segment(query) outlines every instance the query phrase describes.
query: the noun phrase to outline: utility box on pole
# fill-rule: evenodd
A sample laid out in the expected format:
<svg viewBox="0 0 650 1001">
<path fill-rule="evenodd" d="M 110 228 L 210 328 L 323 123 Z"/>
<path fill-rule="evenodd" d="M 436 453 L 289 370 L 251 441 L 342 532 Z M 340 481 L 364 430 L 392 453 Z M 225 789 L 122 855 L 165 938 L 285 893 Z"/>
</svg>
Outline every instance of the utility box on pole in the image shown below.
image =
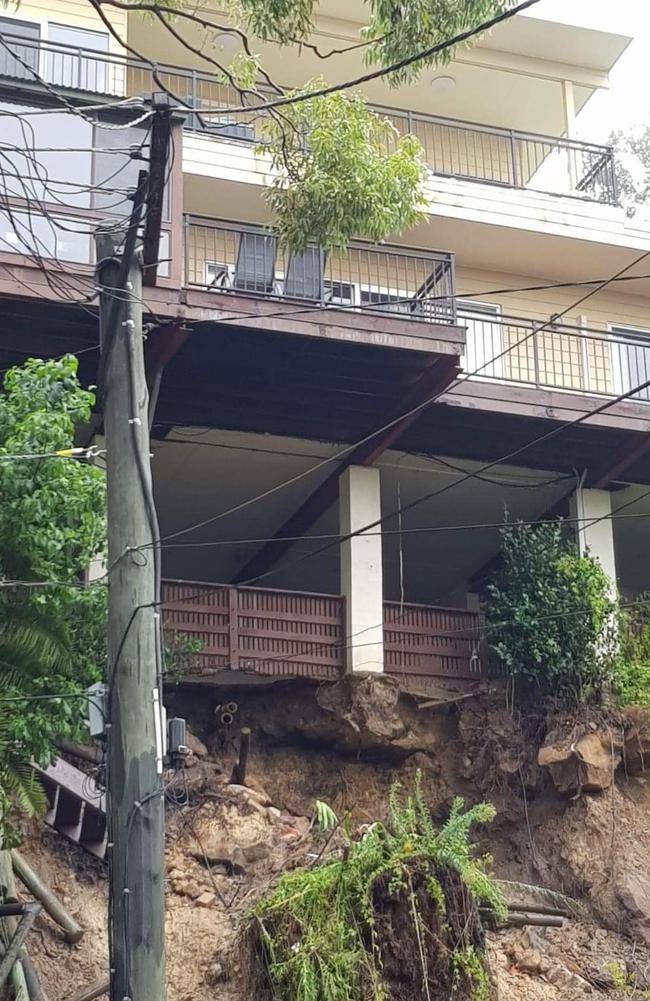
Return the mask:
<svg viewBox="0 0 650 1001">
<path fill-rule="evenodd" d="M 135 212 L 130 239 L 107 229 L 96 234 L 101 319 L 102 379 L 108 491 L 108 556 L 109 578 L 107 772 L 108 855 L 110 868 L 110 935 L 111 1001 L 165 1001 L 164 929 L 164 800 L 162 780 L 160 661 L 158 533 L 152 494 L 148 421 L 148 396 L 144 369 L 142 322 L 142 267 L 134 247 L 139 219 Z"/>
</svg>

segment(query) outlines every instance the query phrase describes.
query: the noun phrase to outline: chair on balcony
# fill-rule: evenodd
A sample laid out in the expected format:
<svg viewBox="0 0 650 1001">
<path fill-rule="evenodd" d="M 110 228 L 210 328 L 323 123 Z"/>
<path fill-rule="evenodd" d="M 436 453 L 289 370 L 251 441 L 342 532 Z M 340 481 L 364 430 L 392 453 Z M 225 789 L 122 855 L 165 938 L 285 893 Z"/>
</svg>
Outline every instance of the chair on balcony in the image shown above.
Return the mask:
<svg viewBox="0 0 650 1001">
<path fill-rule="evenodd" d="M 240 237 L 236 264 L 232 284 L 232 288 L 243 291 L 251 291 L 269 294 L 273 292 L 275 287 L 275 267 L 277 252 L 277 239 L 274 235 L 251 232 L 243 232 Z"/>
<path fill-rule="evenodd" d="M 302 253 L 289 255 L 284 283 L 284 295 L 289 298 L 304 299 L 312 301 L 321 301 L 324 293 L 324 275 L 326 254 L 323 248 L 316 245 L 310 245 Z"/>
</svg>

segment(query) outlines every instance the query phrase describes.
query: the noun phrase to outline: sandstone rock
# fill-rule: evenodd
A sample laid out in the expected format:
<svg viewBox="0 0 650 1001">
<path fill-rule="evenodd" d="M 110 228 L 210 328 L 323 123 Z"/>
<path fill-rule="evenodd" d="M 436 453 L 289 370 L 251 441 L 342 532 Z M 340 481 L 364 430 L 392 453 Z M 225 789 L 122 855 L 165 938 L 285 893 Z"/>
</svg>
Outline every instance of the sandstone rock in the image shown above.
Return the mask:
<svg viewBox="0 0 650 1001">
<path fill-rule="evenodd" d="M 627 710 L 624 737 L 624 756 L 626 772 L 630 775 L 641 775 L 646 771 L 650 770 L 650 711 L 635 707 Z"/>
<path fill-rule="evenodd" d="M 267 807 L 271 805 L 272 801 L 267 792 L 260 787 L 256 788 L 241 785 L 231 782 L 228 786 L 228 791 L 236 794 L 246 799 L 253 799 L 261 805 Z"/>
<path fill-rule="evenodd" d="M 617 879 L 615 889 L 618 900 L 625 913 L 625 919 L 626 929 L 631 936 L 641 941 L 645 946 L 650 948 L 650 876 L 636 868 L 624 871 Z"/>
<path fill-rule="evenodd" d="M 191 753 L 195 758 L 200 759 L 208 757 L 208 750 L 205 744 L 188 728 L 186 730 L 186 743 Z"/>
<path fill-rule="evenodd" d="M 281 822 L 281 811 L 277 808 L 273 806 L 269 806 L 267 809 L 267 814 L 269 821 L 273 824 L 277 824 Z"/>
<path fill-rule="evenodd" d="M 211 907 L 216 900 L 216 895 L 212 892 L 205 891 L 198 896 L 195 901 L 196 905 L 202 907 Z"/>
<path fill-rule="evenodd" d="M 622 759 L 617 747 L 612 748 L 611 736 L 602 732 L 588 732 L 572 742 L 564 741 L 547 742 L 539 750 L 537 760 L 539 766 L 548 768 L 558 792 L 573 795 L 598 792 L 611 787 L 613 772 Z"/>
<path fill-rule="evenodd" d="M 255 843 L 243 846 L 242 845 L 241 851 L 246 862 L 249 863 L 254 863 L 262 861 L 266 859 L 270 852 L 270 847 L 264 842 L 260 841 Z"/>
<path fill-rule="evenodd" d="M 203 850 L 191 852 L 192 856 L 203 865 L 207 864 L 210 868 L 217 867 L 223 867 L 223 871 L 230 875 L 243 873 L 245 869 L 245 858 L 243 849 L 238 845 L 220 836 L 211 836 L 201 843 Z"/>
</svg>

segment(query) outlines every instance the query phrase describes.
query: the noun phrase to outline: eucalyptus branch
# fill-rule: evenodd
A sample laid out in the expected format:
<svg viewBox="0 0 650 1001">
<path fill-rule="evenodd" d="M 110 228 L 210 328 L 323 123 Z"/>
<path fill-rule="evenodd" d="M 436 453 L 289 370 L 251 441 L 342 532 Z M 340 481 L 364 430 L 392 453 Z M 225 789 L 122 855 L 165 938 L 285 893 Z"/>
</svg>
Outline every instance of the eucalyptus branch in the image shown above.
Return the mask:
<svg viewBox="0 0 650 1001">
<path fill-rule="evenodd" d="M 176 18 L 181 18 L 194 23 L 205 29 L 219 33 L 235 35 L 241 42 L 247 56 L 254 58 L 248 37 L 245 31 L 239 27 L 218 23 L 205 18 L 195 13 L 152 2 L 148 2 L 133 4 L 120 0 L 95 0 L 98 4 L 131 11 L 139 11 L 163 15 L 167 14 Z M 260 66 L 260 73 L 265 83 L 278 94 L 283 94 L 284 90 L 281 86 L 274 82 L 267 71 Z"/>
</svg>

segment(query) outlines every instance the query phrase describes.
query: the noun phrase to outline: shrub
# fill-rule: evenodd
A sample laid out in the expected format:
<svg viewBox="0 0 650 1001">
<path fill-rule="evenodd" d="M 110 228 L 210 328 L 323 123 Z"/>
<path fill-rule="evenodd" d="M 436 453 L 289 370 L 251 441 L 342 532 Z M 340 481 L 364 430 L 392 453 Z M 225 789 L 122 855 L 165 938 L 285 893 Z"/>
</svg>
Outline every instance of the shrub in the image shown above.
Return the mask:
<svg viewBox="0 0 650 1001">
<path fill-rule="evenodd" d="M 650 596 L 646 593 L 638 596 L 638 604 L 632 604 L 620 612 L 618 629 L 619 637 L 619 651 L 615 666 L 613 684 L 614 690 L 620 704 L 624 706 L 629 705 L 650 706 L 650 604 L 645 603 Z"/>
<path fill-rule="evenodd" d="M 465 812 L 461 798 L 454 801 L 448 821 L 437 831 L 421 792 L 419 774 L 413 794 L 404 797 L 397 785 L 390 793 L 388 822 L 372 824 L 360 840 L 348 842 L 342 856 L 283 874 L 270 894 L 259 902 L 249 919 L 244 935 L 250 994 L 262 1001 L 380 1001 L 393 996 L 390 984 L 399 982 L 403 995 L 415 1000 L 445 995 L 461 1001 L 486 1001 L 489 994 L 478 905 L 482 904 L 503 920 L 507 909 L 500 890 L 487 873 L 487 859 L 477 859 L 468 835 L 472 824 L 488 822 L 495 816 L 493 806 L 481 802 Z"/>
<path fill-rule="evenodd" d="M 570 702 L 601 697 L 604 686 L 611 680 L 615 654 L 615 603 L 610 594 L 610 582 L 599 563 L 589 556 L 581 556 L 575 545 L 564 537 L 562 525 L 538 525 L 507 524 L 502 531 L 503 567 L 488 586 L 487 628 L 490 645 L 512 676 L 520 676 L 531 681 L 548 693 Z"/>
</svg>

